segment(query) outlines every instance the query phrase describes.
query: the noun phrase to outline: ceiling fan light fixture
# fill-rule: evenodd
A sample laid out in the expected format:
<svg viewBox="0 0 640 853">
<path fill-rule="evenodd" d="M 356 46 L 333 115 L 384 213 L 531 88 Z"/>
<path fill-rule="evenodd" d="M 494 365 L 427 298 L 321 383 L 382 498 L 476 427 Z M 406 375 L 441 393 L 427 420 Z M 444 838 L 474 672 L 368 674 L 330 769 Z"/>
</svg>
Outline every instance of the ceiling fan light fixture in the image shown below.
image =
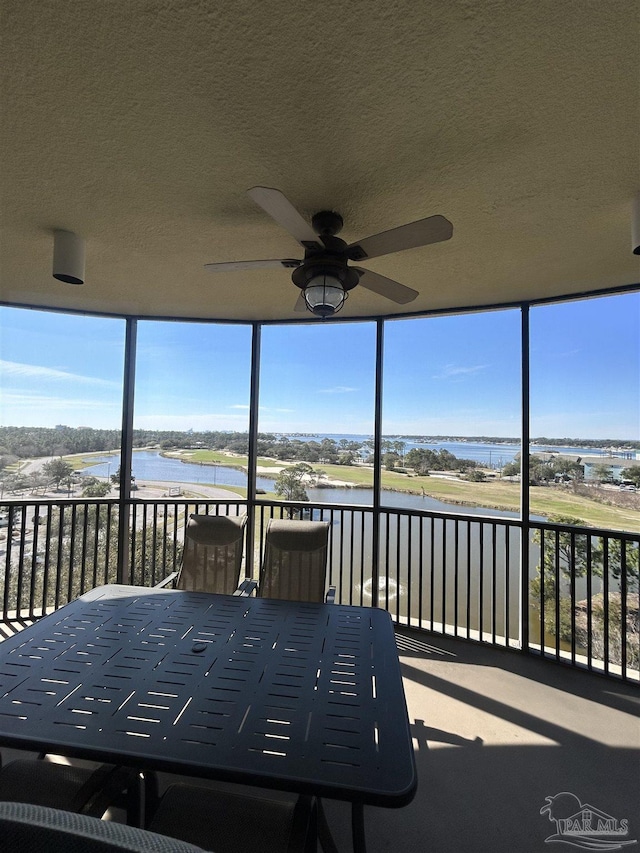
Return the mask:
<svg viewBox="0 0 640 853">
<path fill-rule="evenodd" d="M 448 240 L 453 236 L 453 226 L 444 216 L 434 215 L 364 238 L 350 245 L 336 235 L 342 230 L 343 220 L 338 212 L 323 210 L 313 215 L 311 226 L 279 189 L 257 186 L 248 191 L 249 196 L 277 223 L 286 229 L 304 249 L 304 259 L 271 259 L 224 262 L 205 264 L 206 269 L 213 272 L 281 267 L 290 270 L 292 283 L 301 291 L 293 310 L 297 312 L 307 310 L 322 318 L 330 317 L 341 310 L 349 292 L 359 284 L 368 290 L 401 306 L 418 298 L 419 292 L 387 277 L 368 270 L 350 266 L 349 261 L 360 261 Z"/>
<path fill-rule="evenodd" d="M 303 291 L 303 296 L 308 309 L 314 314 L 323 318 L 333 315 L 340 311 L 348 295 L 339 279 L 332 275 L 321 273 L 311 278 Z"/>
</svg>

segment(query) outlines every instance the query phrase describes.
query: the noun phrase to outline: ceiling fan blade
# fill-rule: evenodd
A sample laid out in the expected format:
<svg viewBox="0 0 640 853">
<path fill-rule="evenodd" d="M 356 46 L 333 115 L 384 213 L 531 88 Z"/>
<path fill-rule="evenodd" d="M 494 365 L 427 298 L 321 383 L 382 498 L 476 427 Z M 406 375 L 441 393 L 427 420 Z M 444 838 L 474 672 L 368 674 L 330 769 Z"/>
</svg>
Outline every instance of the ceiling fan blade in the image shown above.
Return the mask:
<svg viewBox="0 0 640 853">
<path fill-rule="evenodd" d="M 354 260 L 361 260 L 380 256 L 443 241 L 450 239 L 453 233 L 453 226 L 444 216 L 435 215 L 363 239 L 348 246 L 348 257 Z"/>
<path fill-rule="evenodd" d="M 301 261 L 293 259 L 267 259 L 265 260 L 237 261 L 232 262 L 212 263 L 203 265 L 205 269 L 212 272 L 226 272 L 264 268 L 283 268 L 290 269 L 295 268 L 300 265 Z"/>
<path fill-rule="evenodd" d="M 279 224 L 283 227 L 305 248 L 316 247 L 322 248 L 322 245 L 313 229 L 281 191 L 272 188 L 256 186 L 248 190 L 247 194 L 260 206 Z"/>
<path fill-rule="evenodd" d="M 399 304 L 405 304 L 414 300 L 419 294 L 418 292 L 393 280 L 372 271 L 360 268 L 356 268 L 360 276 L 359 284 L 363 287 L 395 302 Z"/>
<path fill-rule="evenodd" d="M 307 306 L 302 292 L 301 290 L 294 307 L 294 312 L 303 312 L 307 311 Z"/>
</svg>

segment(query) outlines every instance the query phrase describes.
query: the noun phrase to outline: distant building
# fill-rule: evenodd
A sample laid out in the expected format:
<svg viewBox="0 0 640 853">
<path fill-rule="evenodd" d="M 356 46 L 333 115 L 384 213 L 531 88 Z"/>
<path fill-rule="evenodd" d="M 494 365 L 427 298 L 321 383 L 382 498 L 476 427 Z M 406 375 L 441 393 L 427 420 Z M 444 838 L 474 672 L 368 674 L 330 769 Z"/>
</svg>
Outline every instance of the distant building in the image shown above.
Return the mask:
<svg viewBox="0 0 640 853">
<path fill-rule="evenodd" d="M 622 471 L 628 468 L 640 466 L 640 460 L 632 459 L 625 459 L 617 457 L 583 457 L 582 461 L 585 481 L 598 479 L 595 473 L 596 467 L 604 465 L 610 469 L 612 480 L 619 483 L 622 479 Z"/>
<path fill-rule="evenodd" d="M 595 473 L 597 466 L 607 466 L 611 471 L 611 477 L 613 481 L 618 482 L 622 480 L 622 471 L 627 468 L 640 467 L 640 453 L 633 452 L 634 459 L 629 452 L 625 452 L 625 456 L 585 455 L 544 452 L 535 455 L 544 458 L 546 462 L 551 459 L 562 459 L 582 465 L 584 473 L 584 480 L 588 482 L 598 479 Z"/>
</svg>

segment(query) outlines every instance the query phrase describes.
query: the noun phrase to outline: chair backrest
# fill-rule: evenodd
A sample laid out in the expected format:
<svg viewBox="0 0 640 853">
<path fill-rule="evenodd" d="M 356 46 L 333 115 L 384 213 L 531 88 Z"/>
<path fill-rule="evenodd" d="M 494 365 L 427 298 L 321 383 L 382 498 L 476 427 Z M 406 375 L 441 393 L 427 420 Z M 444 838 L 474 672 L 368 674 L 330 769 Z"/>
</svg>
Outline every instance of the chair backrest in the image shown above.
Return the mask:
<svg viewBox="0 0 640 853">
<path fill-rule="evenodd" d="M 191 514 L 186 529 L 183 558 L 176 584 L 177 588 L 185 590 L 200 591 L 231 595 L 238 586 L 242 562 L 245 528 L 248 516 L 222 516 Z"/>
<path fill-rule="evenodd" d="M 329 522 L 275 519 L 271 519 L 268 524 L 265 539 L 265 551 L 260 573 L 259 592 L 260 597 L 302 601 L 323 602 L 325 595 L 325 581 L 329 528 Z"/>
<path fill-rule="evenodd" d="M 0 802 L 0 846 L 3 851 L 37 851 L 41 853 L 128 853 L 204 853 L 202 848 L 145 830 L 112 821 L 104 821 L 97 818 L 46 807 L 14 802 Z"/>
</svg>

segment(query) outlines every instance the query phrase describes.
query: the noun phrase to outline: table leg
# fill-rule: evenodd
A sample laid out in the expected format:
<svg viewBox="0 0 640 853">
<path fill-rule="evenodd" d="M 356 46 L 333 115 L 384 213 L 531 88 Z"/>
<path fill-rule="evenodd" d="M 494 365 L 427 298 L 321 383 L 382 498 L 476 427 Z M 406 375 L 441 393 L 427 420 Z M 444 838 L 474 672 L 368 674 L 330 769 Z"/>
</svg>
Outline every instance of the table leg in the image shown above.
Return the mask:
<svg viewBox="0 0 640 853">
<path fill-rule="evenodd" d="M 318 839 L 324 853 L 339 853 L 331 833 L 323 807 L 321 798 L 318 797 L 317 801 L 318 823 Z"/>
<path fill-rule="evenodd" d="M 352 836 L 354 853 L 366 853 L 366 841 L 364 823 L 364 808 L 362 803 L 352 802 Z"/>
</svg>

